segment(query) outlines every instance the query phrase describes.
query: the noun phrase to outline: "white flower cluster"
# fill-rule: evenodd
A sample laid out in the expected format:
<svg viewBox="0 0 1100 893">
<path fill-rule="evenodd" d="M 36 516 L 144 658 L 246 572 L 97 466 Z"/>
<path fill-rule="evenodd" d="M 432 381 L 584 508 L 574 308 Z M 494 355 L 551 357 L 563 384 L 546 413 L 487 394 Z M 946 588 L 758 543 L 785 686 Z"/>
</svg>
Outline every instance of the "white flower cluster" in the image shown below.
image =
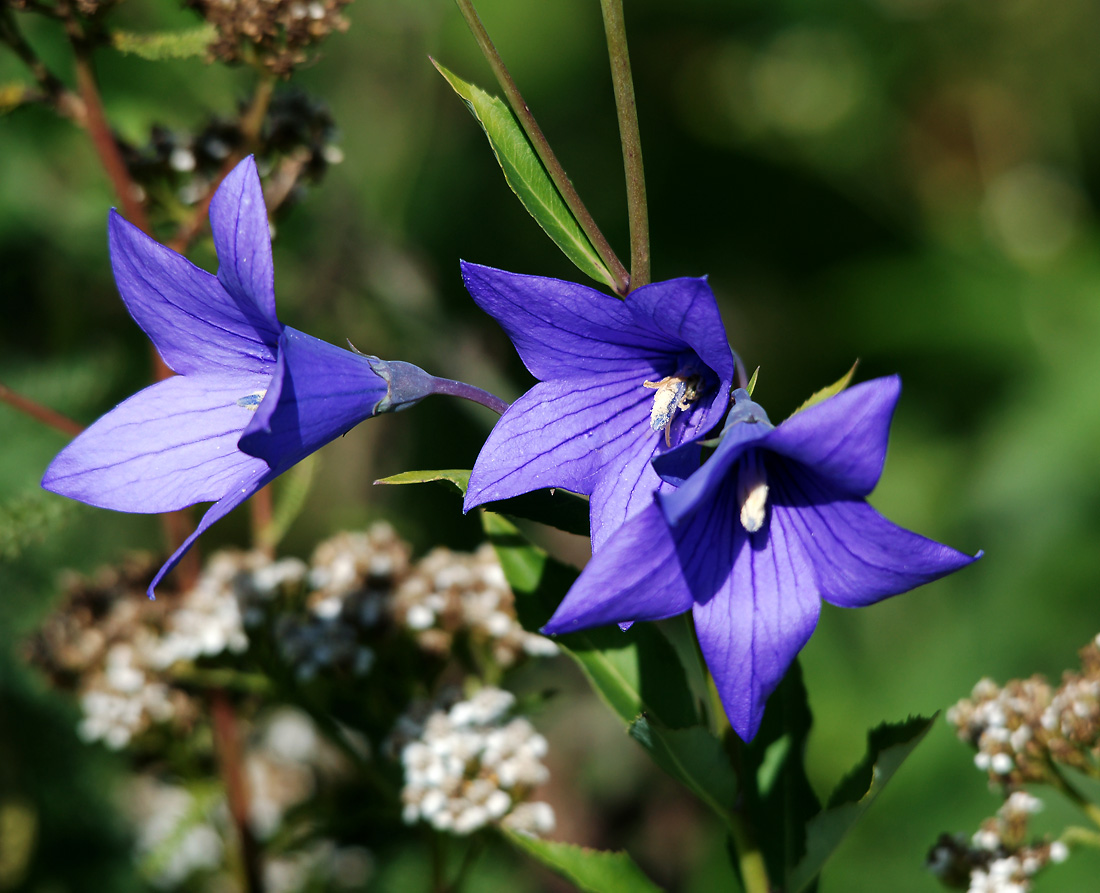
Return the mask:
<svg viewBox="0 0 1100 893">
<path fill-rule="evenodd" d="M 1026 842 L 1029 818 L 1042 809 L 1042 801 L 1024 791 L 1014 791 L 1003 803 L 995 818 L 987 820 L 968 841 L 965 835 L 943 835 L 929 854 L 926 867 L 946 884 L 953 887 L 966 887 L 969 893 L 1029 893 L 1034 878 L 1047 864 L 1064 862 L 1068 855 L 1068 848 L 1061 842 L 1030 844 Z"/>
<path fill-rule="evenodd" d="M 176 704 L 167 685 L 149 678 L 141 654 L 130 644 L 119 641 L 106 650 L 102 672 L 87 676 L 80 701 L 83 716 L 78 726 L 78 734 L 85 742 L 102 741 L 111 749 L 118 750 L 129 744 L 133 737 L 153 723 L 169 721 L 176 715 Z"/>
<path fill-rule="evenodd" d="M 492 547 L 486 543 L 473 555 L 455 553 L 445 548 L 436 548 L 418 563 L 410 575 L 399 585 L 394 598 L 393 610 L 397 621 L 413 631 L 419 644 L 426 650 L 446 654 L 456 633 L 464 629 L 476 644 L 483 644 L 489 648 L 495 662 L 502 667 L 512 666 L 523 654 L 534 656 L 552 656 L 558 653 L 557 646 L 549 638 L 526 632 L 516 619 L 513 596 Z"/>
<path fill-rule="evenodd" d="M 976 748 L 974 762 L 979 769 L 989 773 L 991 780 L 1014 785 L 1049 779 L 1051 760 L 1087 769 L 1089 761 L 1088 752 L 1100 757 L 1100 646 L 1093 642 L 1081 651 L 1082 673 L 1065 673 L 1061 685 L 1055 690 L 1041 677 L 1011 681 L 1002 688 L 989 679 L 980 679 L 970 696 L 948 709 L 947 720 L 957 727 L 957 737 Z"/>
<path fill-rule="evenodd" d="M 420 719 L 423 709 L 402 717 L 391 740 L 391 749 L 398 752 L 405 771 L 405 785 L 402 792 L 405 823 L 426 821 L 436 828 L 465 836 L 492 822 L 529 834 L 545 834 L 554 828 L 554 814 L 549 804 L 528 800 L 534 788 L 548 781 L 549 773 L 542 761 L 547 751 L 546 739 L 524 717 L 507 718 L 516 701 L 512 693 L 486 686 L 466 702 L 448 698 Z"/>
</svg>

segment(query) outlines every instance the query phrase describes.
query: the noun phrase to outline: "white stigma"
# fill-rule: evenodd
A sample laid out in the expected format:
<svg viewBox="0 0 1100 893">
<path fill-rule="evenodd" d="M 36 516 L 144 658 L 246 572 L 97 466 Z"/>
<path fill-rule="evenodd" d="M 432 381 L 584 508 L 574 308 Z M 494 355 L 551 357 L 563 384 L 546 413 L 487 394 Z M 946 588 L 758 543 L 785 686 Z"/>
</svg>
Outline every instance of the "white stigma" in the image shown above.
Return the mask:
<svg viewBox="0 0 1100 893">
<path fill-rule="evenodd" d="M 758 456 L 754 452 L 746 455 L 738 480 L 738 500 L 741 506 L 740 513 L 740 521 L 745 530 L 750 533 L 756 533 L 763 527 L 766 516 L 767 500 L 769 489 L 763 466 Z"/>
</svg>

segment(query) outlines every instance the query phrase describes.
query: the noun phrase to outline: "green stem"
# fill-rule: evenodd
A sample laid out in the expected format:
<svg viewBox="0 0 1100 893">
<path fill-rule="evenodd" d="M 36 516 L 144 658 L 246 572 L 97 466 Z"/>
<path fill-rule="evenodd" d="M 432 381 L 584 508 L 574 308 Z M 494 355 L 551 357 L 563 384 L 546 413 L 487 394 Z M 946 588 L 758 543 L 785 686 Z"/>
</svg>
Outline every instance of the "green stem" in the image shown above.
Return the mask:
<svg viewBox="0 0 1100 893">
<path fill-rule="evenodd" d="M 626 294 L 631 286 L 630 276 L 589 212 L 554 153 L 480 20 L 471 0 L 455 0 L 505 96 L 550 177 L 581 228 L 611 273 L 620 294 Z"/>
<path fill-rule="evenodd" d="M 1051 767 L 1056 787 L 1069 799 L 1096 825 L 1100 828 L 1100 806 L 1093 803 L 1080 793 L 1059 770 L 1052 762 Z"/>
<path fill-rule="evenodd" d="M 728 824 L 737 854 L 743 887 L 746 893 L 770 893 L 771 888 L 763 856 L 750 830 L 741 815 L 734 813 L 732 822 Z"/>
<path fill-rule="evenodd" d="M 600 0 L 608 46 L 625 168 L 631 248 L 631 289 L 650 283 L 650 256 L 648 216 L 641 145 L 635 98 L 628 51 L 622 0 Z"/>
</svg>

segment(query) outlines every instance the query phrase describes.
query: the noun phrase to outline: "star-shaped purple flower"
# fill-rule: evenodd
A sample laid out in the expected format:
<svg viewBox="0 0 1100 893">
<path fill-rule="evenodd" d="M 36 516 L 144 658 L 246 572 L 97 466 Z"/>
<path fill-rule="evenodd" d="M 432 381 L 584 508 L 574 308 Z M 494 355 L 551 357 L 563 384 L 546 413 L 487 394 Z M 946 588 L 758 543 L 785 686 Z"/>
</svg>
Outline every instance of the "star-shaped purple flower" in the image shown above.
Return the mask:
<svg viewBox="0 0 1100 893">
<path fill-rule="evenodd" d="M 464 509 L 538 489 L 558 487 L 591 496 L 592 547 L 597 550 L 626 519 L 651 503 L 654 491 L 668 489 L 651 467 L 652 458 L 707 432 L 723 417 L 736 367 L 714 297 L 705 279 L 684 278 L 643 286 L 621 300 L 582 285 L 549 278 L 516 274 L 463 262 L 462 271 L 466 287 L 479 306 L 498 321 L 510 337 L 526 367 L 540 381 L 505 412 L 484 445 L 472 471 Z M 686 451 L 685 462 L 698 467 L 698 448 Z"/>
<path fill-rule="evenodd" d="M 543 631 L 556 634 L 610 622 L 663 619 L 692 609 L 698 640 L 734 730 L 746 741 L 756 735 L 767 699 L 816 627 L 822 599 L 840 607 L 860 607 L 908 590 L 963 567 L 977 559 L 890 523 L 864 501 L 882 475 L 891 418 L 900 392 L 900 379 L 891 376 L 861 384 L 792 416 L 776 427 L 744 390 L 738 389 L 719 445 L 708 461 L 673 491 L 659 493 L 650 505 L 620 528 L 590 562 Z"/>
<path fill-rule="evenodd" d="M 371 415 L 407 406 L 431 392 L 432 377 L 405 363 L 387 363 L 333 346 L 280 323 L 276 317 L 272 257 L 268 218 L 254 161 L 248 157 L 227 176 L 211 201 L 210 220 L 220 268 L 214 277 L 146 235 L 112 211 L 109 220 L 110 253 L 116 284 L 129 312 L 176 375 L 140 391 L 91 425 L 54 459 L 42 479 L 43 488 L 103 508 L 136 513 L 167 513 L 200 502 L 214 502 L 195 530 L 162 567 L 149 587 L 149 594 L 201 533 L 301 459 Z"/>
</svg>

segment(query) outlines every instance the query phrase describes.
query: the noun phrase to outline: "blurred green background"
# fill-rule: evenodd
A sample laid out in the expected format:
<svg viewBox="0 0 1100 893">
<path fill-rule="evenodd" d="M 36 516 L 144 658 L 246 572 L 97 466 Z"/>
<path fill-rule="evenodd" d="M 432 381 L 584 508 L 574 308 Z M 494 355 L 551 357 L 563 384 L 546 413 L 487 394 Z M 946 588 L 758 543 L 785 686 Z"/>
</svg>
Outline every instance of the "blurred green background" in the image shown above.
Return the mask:
<svg viewBox="0 0 1100 893">
<path fill-rule="evenodd" d="M 626 6 L 646 162 L 655 278 L 709 274 L 735 350 L 761 375 L 755 396 L 778 419 L 860 359 L 859 378 L 900 372 L 904 383 L 885 475 L 871 502 L 896 522 L 986 558 L 962 574 L 862 612 L 827 609 L 803 659 L 816 724 L 809 763 L 821 794 L 860 756 L 868 726 L 941 709 L 967 694 L 978 677 L 1059 676 L 1100 623 L 1100 232 L 1095 211 L 1100 185 L 1100 6 L 1093 0 L 966 2 L 959 0 L 629 0 Z M 323 337 L 479 384 L 511 400 L 531 383 L 506 338 L 468 300 L 458 274 L 458 258 L 528 273 L 578 278 L 507 189 L 478 127 L 427 61 L 429 54 L 485 89 L 496 89 L 456 9 L 447 0 L 355 0 L 349 33 L 332 37 L 294 80 L 331 106 L 345 159 L 276 225 L 276 287 L 282 321 Z M 83 133 L 40 107 L 0 117 L 0 382 L 86 423 L 149 381 L 148 348 L 113 290 L 106 244 L 106 210 L 116 202 Z M 65 438 L 0 404 L 0 783 L 36 776 L 35 789 L 57 801 L 43 809 L 42 845 L 103 874 L 93 889 L 126 889 L 125 839 L 108 806 L 112 760 L 74 739 L 75 711 L 20 664 L 17 644 L 53 605 L 59 568 L 90 570 L 136 548 L 159 549 L 157 519 L 114 515 L 39 493 L 38 478 Z M 481 0 L 477 7 L 554 148 L 619 255 L 628 256 L 622 167 L 599 10 L 596 0 Z M 316 484 L 283 549 L 304 555 L 321 536 L 383 516 L 422 551 L 436 543 L 472 547 L 480 529 L 445 491 L 372 488 L 373 479 L 412 468 L 471 466 L 492 416 L 440 400 L 364 426 L 321 451 Z M 1000 803 L 942 721 L 828 867 L 821 890 L 937 890 L 920 863 L 940 831 L 970 831 Z M 192 61 L 153 63 L 104 51 L 98 57 L 107 111 L 122 136 L 143 145 L 154 122 L 180 132 L 200 129 L 210 114 L 231 115 L 250 88 L 251 74 Z M 547 714 L 553 745 L 583 764 L 572 800 L 677 796 L 560 663 L 571 696 Z M 560 824 L 579 843 L 625 845 L 659 878 L 661 858 L 720 861 L 721 839 L 707 831 L 682 852 L 668 846 L 675 821 L 606 840 Z M 128 0 L 114 15 L 132 30 L 193 26 L 197 19 L 171 2 Z M 1092 889 L 1100 857 L 1079 853 L 1038 881 L 1038 890 Z M 69 78 L 63 45 L 48 23 L 21 18 L 35 46 Z M 245 541 L 246 519 L 233 517 L 204 538 L 204 548 Z M 27 79 L 16 58 L 0 49 L 0 83 Z M 1037 827 L 1060 828 L 1070 813 L 1052 798 Z M 703 867 L 682 889 L 718 889 Z M 212 267 L 209 244 L 191 256 Z"/>
</svg>

